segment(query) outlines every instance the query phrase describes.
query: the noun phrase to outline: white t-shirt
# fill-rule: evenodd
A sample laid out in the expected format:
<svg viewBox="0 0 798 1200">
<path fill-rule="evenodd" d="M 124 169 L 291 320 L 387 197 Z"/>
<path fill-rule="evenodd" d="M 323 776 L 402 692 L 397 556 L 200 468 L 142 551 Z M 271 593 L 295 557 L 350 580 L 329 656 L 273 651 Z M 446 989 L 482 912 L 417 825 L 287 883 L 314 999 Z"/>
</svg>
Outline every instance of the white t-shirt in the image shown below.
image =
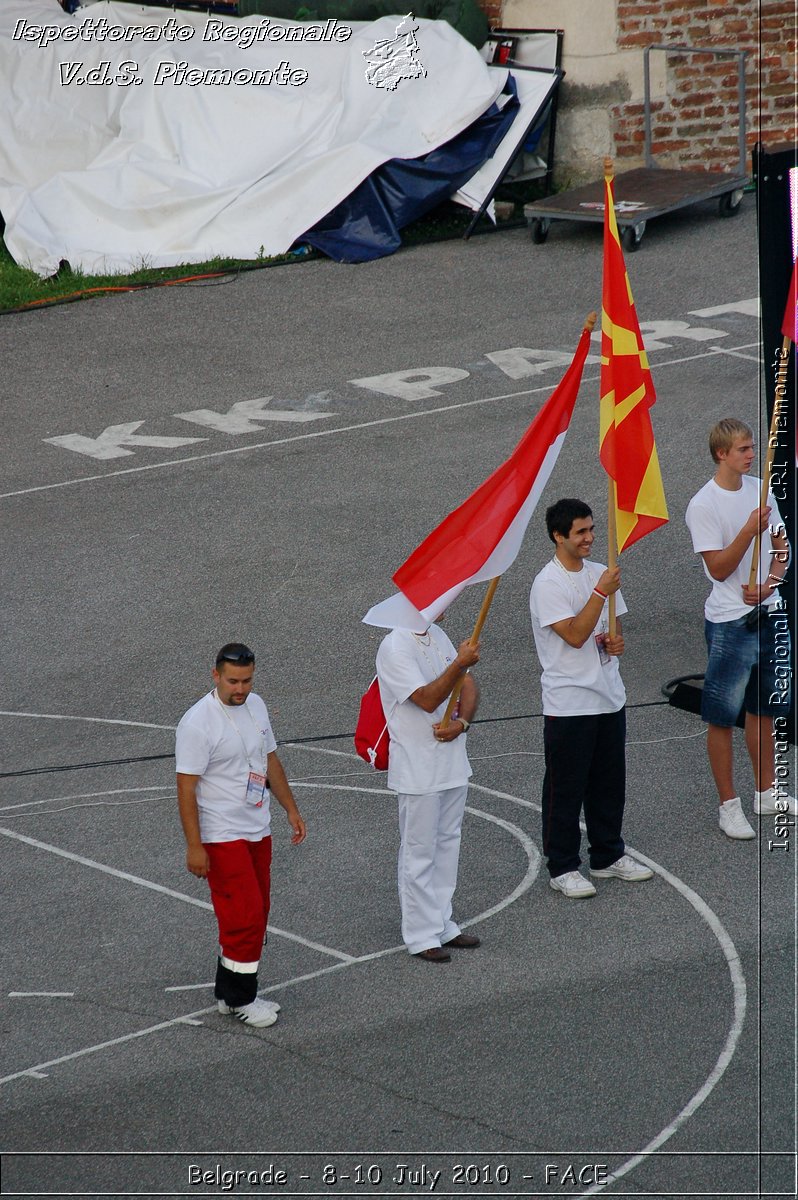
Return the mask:
<svg viewBox="0 0 798 1200">
<path fill-rule="evenodd" d="M 267 788 L 259 808 L 247 799 L 247 784 L 250 772 L 266 774 L 266 756 L 277 748 L 265 703 L 258 695 L 251 693 L 243 705 L 222 705 L 214 689 L 189 709 L 180 720 L 176 734 L 176 771 L 180 773 L 201 776 L 196 791 L 202 842 L 225 842 L 240 839 L 258 841 L 270 833 L 270 794 Z"/>
<path fill-rule="evenodd" d="M 594 632 L 580 648 L 571 646 L 551 628 L 554 623 L 576 616 L 585 606 L 606 567 L 600 563 L 584 560 L 580 571 L 570 572 L 555 558 L 541 570 L 533 582 L 530 595 L 530 608 L 535 645 L 542 668 L 541 683 L 544 715 L 558 717 L 618 712 L 625 704 L 626 696 L 616 656 L 611 656 L 606 664 L 602 664 L 594 634 L 609 631 L 608 600 L 604 605 Z M 616 592 L 616 617 L 628 612 L 621 593 Z"/>
<path fill-rule="evenodd" d="M 754 510 L 760 506 L 761 480 L 748 476 L 741 476 L 741 489 L 731 491 L 720 487 L 713 479 L 709 480 L 689 502 L 685 517 L 695 552 L 722 550 L 732 543 Z M 703 571 L 712 584 L 712 590 L 705 603 L 705 617 L 712 623 L 733 621 L 751 612 L 752 606 L 745 604 L 742 598 L 742 586 L 748 584 L 753 553 L 753 540 L 735 571 L 724 581 L 714 580 L 702 558 Z M 772 545 L 769 532 L 765 532 L 760 541 L 759 582 L 764 582 L 772 568 Z M 774 499 L 769 493 L 768 504 L 772 509 L 769 521 L 771 529 L 777 529 L 783 523 Z M 766 608 L 779 603 L 777 592 L 765 602 Z"/>
<path fill-rule="evenodd" d="M 377 654 L 376 665 L 381 697 L 391 739 L 389 752 L 388 787 L 397 792 L 410 795 L 431 793 L 464 785 L 472 774 L 466 752 L 466 735 L 462 734 L 450 742 L 438 742 L 431 727 L 443 718 L 448 701 L 444 701 L 433 713 L 428 713 L 408 698 L 419 688 L 439 677 L 456 656 L 456 649 L 439 626 L 431 625 L 428 631 L 430 645 L 425 645 L 427 635 L 415 635 L 408 630 L 395 629 L 382 641 Z"/>
</svg>

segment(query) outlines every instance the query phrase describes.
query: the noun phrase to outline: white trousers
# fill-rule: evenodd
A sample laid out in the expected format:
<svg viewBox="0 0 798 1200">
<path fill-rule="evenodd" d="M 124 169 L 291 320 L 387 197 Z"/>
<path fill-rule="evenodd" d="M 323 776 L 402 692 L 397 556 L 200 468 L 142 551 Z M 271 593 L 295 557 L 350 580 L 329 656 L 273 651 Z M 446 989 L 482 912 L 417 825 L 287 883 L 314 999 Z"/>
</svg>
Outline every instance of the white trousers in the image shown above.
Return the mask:
<svg viewBox="0 0 798 1200">
<path fill-rule="evenodd" d="M 411 955 L 436 946 L 457 936 L 461 929 L 452 919 L 452 898 L 456 886 L 462 825 L 468 786 L 463 786 L 423 795 L 398 794 L 400 838 L 398 862 L 398 886 L 402 918 L 402 937 Z"/>
</svg>

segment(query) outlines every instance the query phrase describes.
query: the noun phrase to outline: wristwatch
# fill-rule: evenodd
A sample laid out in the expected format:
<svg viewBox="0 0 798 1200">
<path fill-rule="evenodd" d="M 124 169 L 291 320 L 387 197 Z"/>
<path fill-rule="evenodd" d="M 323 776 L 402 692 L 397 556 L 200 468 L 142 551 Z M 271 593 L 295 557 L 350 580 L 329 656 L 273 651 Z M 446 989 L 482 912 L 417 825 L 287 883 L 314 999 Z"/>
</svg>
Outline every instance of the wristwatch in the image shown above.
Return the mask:
<svg viewBox="0 0 798 1200">
<path fill-rule="evenodd" d="M 457 719 L 462 723 L 463 727 L 463 732 L 467 732 L 470 727 L 470 722 L 461 716 L 460 715 Z"/>
</svg>

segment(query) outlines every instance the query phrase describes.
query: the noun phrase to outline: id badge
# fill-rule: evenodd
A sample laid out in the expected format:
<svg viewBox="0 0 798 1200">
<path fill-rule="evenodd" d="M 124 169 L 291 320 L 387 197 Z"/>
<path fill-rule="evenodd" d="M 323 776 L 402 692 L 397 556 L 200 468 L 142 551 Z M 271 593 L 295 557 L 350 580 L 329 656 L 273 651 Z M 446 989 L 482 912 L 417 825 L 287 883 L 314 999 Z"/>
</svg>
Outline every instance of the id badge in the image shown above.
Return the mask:
<svg viewBox="0 0 798 1200">
<path fill-rule="evenodd" d="M 611 661 L 611 657 L 605 647 L 605 642 L 606 634 L 600 633 L 595 635 L 595 640 L 599 656 L 600 664 L 603 666 L 609 665 Z"/>
<path fill-rule="evenodd" d="M 247 782 L 246 797 L 246 802 L 256 807 L 261 807 L 264 801 L 268 785 L 266 776 L 252 771 L 250 771 Z"/>
</svg>

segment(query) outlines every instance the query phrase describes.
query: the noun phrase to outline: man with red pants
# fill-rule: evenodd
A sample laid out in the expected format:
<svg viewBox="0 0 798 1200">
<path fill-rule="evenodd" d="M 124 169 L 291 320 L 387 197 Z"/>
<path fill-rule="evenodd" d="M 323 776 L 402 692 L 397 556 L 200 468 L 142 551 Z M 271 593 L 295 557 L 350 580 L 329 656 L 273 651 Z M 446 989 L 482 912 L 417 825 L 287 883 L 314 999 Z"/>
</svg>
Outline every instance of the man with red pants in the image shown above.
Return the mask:
<svg viewBox="0 0 798 1200">
<path fill-rule="evenodd" d="M 270 822 L 270 798 L 273 794 L 286 813 L 293 832 L 292 844 L 303 842 L 307 832 L 277 752 L 265 702 L 253 691 L 254 653 L 242 643 L 228 643 L 218 652 L 213 673 L 215 688 L 183 714 L 176 733 L 176 759 L 178 808 L 187 845 L 186 866 L 191 873 L 208 881 L 219 930 L 220 951 L 214 991 L 220 1013 L 236 1015 L 245 1024 L 262 1027 L 275 1023 L 280 1005 L 257 997 L 257 974 L 269 915 L 271 847 Z"/>
</svg>

